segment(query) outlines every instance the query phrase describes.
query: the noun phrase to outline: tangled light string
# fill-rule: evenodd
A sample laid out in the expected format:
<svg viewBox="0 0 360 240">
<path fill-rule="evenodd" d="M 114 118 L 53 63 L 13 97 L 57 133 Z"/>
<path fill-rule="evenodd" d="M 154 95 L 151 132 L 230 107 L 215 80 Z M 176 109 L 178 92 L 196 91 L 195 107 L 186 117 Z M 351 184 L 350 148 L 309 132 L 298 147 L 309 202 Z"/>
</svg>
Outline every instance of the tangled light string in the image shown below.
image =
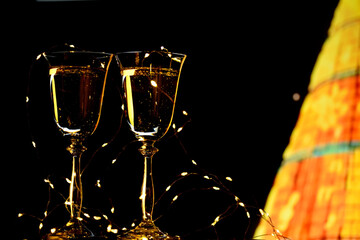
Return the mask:
<svg viewBox="0 0 360 240">
<path fill-rule="evenodd" d="M 249 229 L 252 217 L 250 213 L 249 209 L 255 209 L 258 217 L 267 223 L 273 231 L 267 235 L 259 236 L 254 236 L 253 239 L 262 239 L 268 237 L 278 240 L 283 240 L 288 239 L 275 226 L 271 219 L 270 215 L 262 209 L 246 204 L 226 186 L 225 182 L 233 182 L 232 178 L 228 176 L 223 178 L 217 176 L 200 167 L 196 161 L 190 158 L 188 153 L 180 138 L 178 136 L 191 121 L 191 118 L 187 111 L 183 110 L 181 114 L 187 118 L 178 128 L 175 123 L 172 124 L 173 134 L 168 136 L 168 138 L 175 137 L 186 155 L 191 162 L 192 166 L 195 166 L 196 171 L 185 171 L 178 174 L 173 182 L 167 186 L 156 202 L 156 205 L 165 195 L 169 195 L 174 185 L 187 178 L 194 176 L 204 180 L 210 184 L 210 187 L 200 188 L 191 188 L 177 193 L 171 198 L 170 207 L 178 202 L 180 197 L 192 191 L 211 191 L 224 193 L 232 198 L 232 202 L 224 211 L 219 214 L 201 230 L 212 228 L 216 232 L 216 228 L 217 224 L 235 213 L 239 208 L 244 210 L 248 221 L 248 225 L 244 237 Z M 70 211 L 69 206 L 69 199 L 57 191 L 49 176 L 44 181 L 49 186 L 49 197 L 42 217 L 37 216 L 21 212 L 17 215 L 19 219 L 25 216 L 30 216 L 38 221 L 39 235 L 44 227 L 44 222 L 55 209 L 64 205 L 68 212 Z M 83 206 L 81 221 L 101 221 L 106 222 L 106 232 L 115 235 L 123 231 L 127 231 L 127 227 L 121 227 L 114 223 L 108 215 L 97 209 L 89 209 Z M 111 140 L 101 145 L 92 155 L 89 162 L 82 171 L 84 171 L 98 152 L 112 143 L 117 136 L 121 128 L 121 123 Z M 50 209 L 50 204 L 52 200 L 52 192 L 54 192 L 63 199 L 63 203 L 58 204 Z M 116 157 L 111 162 L 113 166 L 116 163 L 128 146 L 137 141 L 133 141 L 124 145 Z M 111 207 L 109 213 L 114 215 L 115 208 L 110 197 L 109 199 Z M 101 181 L 97 179 L 95 186 L 100 189 L 103 189 Z M 36 142 L 32 139 L 32 146 L 37 150 Z M 71 180 L 65 177 L 65 181 L 71 185 Z M 55 232 L 57 228 L 51 228 L 50 232 Z M 124 114 L 122 110 L 120 124 Z M 134 227 L 136 223 L 132 223 L 130 227 Z M 30 102 L 27 95 L 26 103 Z M 164 214 L 155 219 L 157 220 L 163 216 Z M 124 110 L 124 105 L 121 109 Z"/>
</svg>

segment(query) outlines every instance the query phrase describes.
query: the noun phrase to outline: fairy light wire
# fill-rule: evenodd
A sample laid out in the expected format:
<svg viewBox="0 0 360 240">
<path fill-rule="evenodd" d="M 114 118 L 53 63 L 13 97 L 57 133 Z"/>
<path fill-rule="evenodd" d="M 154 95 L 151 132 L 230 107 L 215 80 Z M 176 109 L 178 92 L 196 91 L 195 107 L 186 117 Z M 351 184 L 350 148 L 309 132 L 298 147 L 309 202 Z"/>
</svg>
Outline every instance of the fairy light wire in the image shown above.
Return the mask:
<svg viewBox="0 0 360 240">
<path fill-rule="evenodd" d="M 189 157 L 189 153 L 182 142 L 179 136 L 187 125 L 192 121 L 190 114 L 187 111 L 183 110 L 182 115 L 188 118 L 179 128 L 176 123 L 172 123 L 173 134 L 168 137 L 169 138 L 175 137 L 185 154 L 191 162 L 192 166 L 195 166 L 195 171 L 189 172 L 181 172 L 172 183 L 167 186 L 155 203 L 156 205 L 162 200 L 164 196 L 172 192 L 173 186 L 186 178 L 196 176 L 209 182 L 210 186 L 202 188 L 190 188 L 174 195 L 168 207 L 169 209 L 174 204 L 178 202 L 181 197 L 192 191 L 211 191 L 220 192 L 229 196 L 233 199 L 233 203 L 227 206 L 227 208 L 215 216 L 212 221 L 212 222 L 197 231 L 202 231 L 211 228 L 218 238 L 218 234 L 216 228 L 217 224 L 235 213 L 239 208 L 239 207 L 243 209 L 249 222 L 244 237 L 248 231 L 250 226 L 251 216 L 248 209 L 256 207 L 249 206 L 240 200 L 241 199 L 229 189 L 224 182 L 233 182 L 232 178 L 228 176 L 224 178 L 221 178 L 200 167 L 198 163 L 195 159 Z M 24 213 L 18 213 L 18 217 L 29 216 L 39 220 L 39 232 L 44 228 L 44 222 L 49 215 L 57 208 L 64 205 L 69 212 L 68 206 L 66 205 L 67 199 L 64 195 L 58 192 L 49 177 L 43 180 L 49 185 L 49 194 L 44 213 L 42 218 Z M 107 215 L 98 210 L 99 214 L 93 216 L 87 213 L 85 206 L 83 214 L 85 218 L 97 221 L 103 220 L 107 221 L 106 231 L 110 233 L 116 234 L 120 231 L 127 231 L 126 227 L 117 226 Z M 269 214 L 262 209 L 257 209 L 262 220 L 263 220 L 273 229 L 270 235 L 275 239 L 288 239 L 276 228 L 271 219 Z M 87 164 L 83 169 L 82 172 L 85 170 L 100 150 L 106 147 L 114 141 L 119 134 L 122 124 L 124 112 L 121 108 L 122 113 L 119 126 L 112 138 L 107 142 L 104 143 L 93 152 Z M 50 210 L 51 192 L 55 192 L 61 196 L 64 200 L 64 204 L 58 204 Z M 115 158 L 111 160 L 111 165 L 114 165 L 128 147 L 128 146 L 138 141 L 134 140 L 124 145 Z M 110 214 L 114 214 L 115 210 L 111 198 L 108 197 L 111 207 L 109 211 Z M 94 185 L 100 189 L 103 189 L 100 178 Z M 154 219 L 156 221 L 165 215 L 163 214 Z M 32 142 L 34 149 L 36 145 L 34 139 Z M 27 97 L 25 102 L 29 103 L 29 98 Z M 51 228 L 51 231 L 55 231 L 55 228 Z M 264 236 L 255 236 L 259 238 Z"/>
</svg>

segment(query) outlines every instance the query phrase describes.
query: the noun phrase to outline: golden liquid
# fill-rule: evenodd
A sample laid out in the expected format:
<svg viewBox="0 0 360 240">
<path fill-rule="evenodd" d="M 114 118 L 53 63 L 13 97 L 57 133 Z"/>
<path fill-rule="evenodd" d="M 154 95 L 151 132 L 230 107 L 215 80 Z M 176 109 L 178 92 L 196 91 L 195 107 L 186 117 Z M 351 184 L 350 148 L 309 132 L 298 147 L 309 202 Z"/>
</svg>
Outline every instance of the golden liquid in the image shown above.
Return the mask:
<svg viewBox="0 0 360 240">
<path fill-rule="evenodd" d="M 55 120 L 58 126 L 65 135 L 79 135 L 86 136 L 91 134 L 97 127 L 100 116 L 106 73 L 105 69 L 101 69 L 73 66 L 59 67 L 50 68 L 50 81 L 51 93 L 54 109 L 54 114 Z"/>
<path fill-rule="evenodd" d="M 179 72 L 171 69 L 163 68 L 154 68 L 142 67 L 140 68 L 125 69 L 122 71 L 123 81 L 123 86 L 125 90 L 125 96 L 127 103 L 127 116 L 131 129 L 139 139 L 150 140 L 157 140 L 164 136 L 168 130 L 172 120 L 176 97 Z"/>
</svg>

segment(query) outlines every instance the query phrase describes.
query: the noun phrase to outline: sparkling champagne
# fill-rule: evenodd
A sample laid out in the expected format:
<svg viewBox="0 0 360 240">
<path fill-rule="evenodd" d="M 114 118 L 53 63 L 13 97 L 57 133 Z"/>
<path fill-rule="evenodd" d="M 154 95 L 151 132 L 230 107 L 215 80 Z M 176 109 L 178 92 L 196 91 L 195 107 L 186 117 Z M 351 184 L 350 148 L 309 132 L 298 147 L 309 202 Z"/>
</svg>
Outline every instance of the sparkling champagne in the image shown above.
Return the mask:
<svg viewBox="0 0 360 240">
<path fill-rule="evenodd" d="M 61 66 L 51 68 L 49 72 L 50 80 L 51 95 L 54 109 L 54 115 L 56 123 L 63 133 L 64 135 L 81 136 L 86 136 L 91 135 L 96 128 L 100 117 L 103 94 L 105 82 L 106 69 L 102 68 L 94 68 L 79 66 Z"/>
<path fill-rule="evenodd" d="M 140 140 L 156 140 L 165 135 L 169 128 L 172 120 L 176 97 L 178 79 L 179 73 L 173 69 L 165 68 L 138 67 L 136 68 L 123 69 L 122 74 L 123 78 L 122 82 L 124 86 L 127 103 L 127 114 L 129 123 L 132 130 Z"/>
</svg>

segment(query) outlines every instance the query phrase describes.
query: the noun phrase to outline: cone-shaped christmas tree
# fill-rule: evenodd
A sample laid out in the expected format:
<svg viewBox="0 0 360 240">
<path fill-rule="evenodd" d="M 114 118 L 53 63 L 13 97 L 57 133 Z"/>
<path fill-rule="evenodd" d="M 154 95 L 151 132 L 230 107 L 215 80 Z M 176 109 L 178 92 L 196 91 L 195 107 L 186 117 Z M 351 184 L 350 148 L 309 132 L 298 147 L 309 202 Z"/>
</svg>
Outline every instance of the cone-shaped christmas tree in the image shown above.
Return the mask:
<svg viewBox="0 0 360 240">
<path fill-rule="evenodd" d="M 283 162 L 276 177 L 264 210 L 269 213 L 275 226 L 286 236 L 294 240 L 355 239 L 360 239 L 360 72 L 360 0 L 340 0 L 335 12 L 329 31 L 329 35 L 322 48 L 312 73 L 309 88 L 309 93 L 305 99 L 296 125 L 283 156 Z M 271 232 L 265 223 L 260 223 L 254 237 Z"/>
</svg>

